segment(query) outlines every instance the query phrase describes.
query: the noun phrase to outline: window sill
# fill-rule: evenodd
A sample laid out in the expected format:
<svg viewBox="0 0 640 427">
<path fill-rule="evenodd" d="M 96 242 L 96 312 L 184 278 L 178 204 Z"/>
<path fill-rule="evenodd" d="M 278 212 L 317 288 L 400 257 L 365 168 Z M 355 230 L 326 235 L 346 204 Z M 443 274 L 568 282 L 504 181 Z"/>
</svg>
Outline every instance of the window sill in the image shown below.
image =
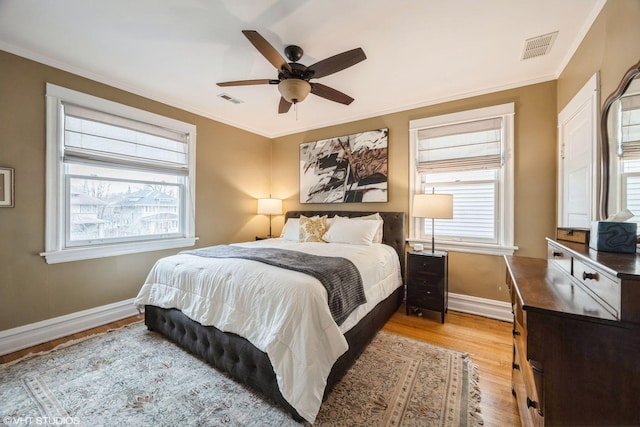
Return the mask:
<svg viewBox="0 0 640 427">
<path fill-rule="evenodd" d="M 455 252 L 469 253 L 500 256 L 507 255 L 513 255 L 514 251 L 519 248 L 516 246 L 507 246 L 477 243 L 457 242 L 439 242 L 435 241 L 435 248 L 439 250 L 443 250 Z M 426 249 L 431 249 L 431 240 L 428 241 L 416 239 L 408 239 L 407 242 L 411 246 L 416 243 L 422 243 Z"/>
<path fill-rule="evenodd" d="M 171 239 L 149 242 L 139 242 L 109 245 L 58 250 L 40 253 L 45 259 L 48 264 L 54 264 L 75 261 L 122 255 L 185 247 L 194 246 L 197 239 L 195 236 L 190 238 L 185 238 Z"/>
</svg>

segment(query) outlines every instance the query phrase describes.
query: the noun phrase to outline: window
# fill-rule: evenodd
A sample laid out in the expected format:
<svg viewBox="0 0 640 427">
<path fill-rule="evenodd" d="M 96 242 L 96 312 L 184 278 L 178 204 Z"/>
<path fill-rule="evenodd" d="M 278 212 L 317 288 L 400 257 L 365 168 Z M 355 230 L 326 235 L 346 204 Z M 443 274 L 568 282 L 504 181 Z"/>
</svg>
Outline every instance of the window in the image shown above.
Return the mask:
<svg viewBox="0 0 640 427">
<path fill-rule="evenodd" d="M 620 111 L 614 112 L 620 118 L 617 153 L 619 157 L 620 183 L 619 187 L 621 190 L 621 207 L 629 210 L 636 215 L 630 220 L 640 223 L 640 94 L 621 97 L 619 104 Z"/>
<path fill-rule="evenodd" d="M 53 85 L 47 83 L 47 185 L 45 257 L 48 263 L 55 263 L 187 246 L 194 245 L 195 126 Z"/>
<path fill-rule="evenodd" d="M 410 139 L 411 143 L 410 166 L 411 179 L 410 194 L 429 193 L 453 194 L 453 219 L 447 220 L 434 219 L 434 234 L 438 247 L 454 251 L 494 254 L 511 254 L 516 249 L 513 245 L 513 127 L 514 107 L 513 103 L 410 121 Z M 431 219 L 410 218 L 410 241 L 415 242 L 431 242 Z"/>
</svg>

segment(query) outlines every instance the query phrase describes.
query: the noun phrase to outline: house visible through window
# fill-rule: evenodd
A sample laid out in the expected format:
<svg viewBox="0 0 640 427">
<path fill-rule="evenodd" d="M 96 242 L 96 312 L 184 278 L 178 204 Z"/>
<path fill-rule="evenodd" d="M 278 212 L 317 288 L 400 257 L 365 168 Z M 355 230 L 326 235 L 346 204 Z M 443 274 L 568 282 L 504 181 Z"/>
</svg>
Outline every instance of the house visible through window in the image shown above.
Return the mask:
<svg viewBox="0 0 640 427">
<path fill-rule="evenodd" d="M 193 197 L 195 168 L 195 126 L 56 86 L 47 84 L 47 223 L 46 258 L 51 263 L 192 245 L 194 241 Z"/>
<path fill-rule="evenodd" d="M 497 106 L 417 120 L 410 122 L 411 142 L 411 194 L 434 192 L 453 195 L 454 212 L 453 219 L 447 220 L 436 219 L 434 232 L 438 247 L 460 251 L 500 254 L 513 252 L 513 104 Z M 411 241 L 429 241 L 431 237 L 431 219 L 412 218 L 410 223 Z"/>
</svg>

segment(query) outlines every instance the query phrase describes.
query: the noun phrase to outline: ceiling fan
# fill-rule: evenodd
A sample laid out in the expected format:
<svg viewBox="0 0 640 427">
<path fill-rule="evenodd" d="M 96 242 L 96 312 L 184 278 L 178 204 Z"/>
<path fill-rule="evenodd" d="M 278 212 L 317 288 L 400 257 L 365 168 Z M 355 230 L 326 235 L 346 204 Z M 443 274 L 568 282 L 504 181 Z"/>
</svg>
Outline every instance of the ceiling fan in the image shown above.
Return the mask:
<svg viewBox="0 0 640 427">
<path fill-rule="evenodd" d="M 330 57 L 320 61 L 308 67 L 297 62 L 303 55 L 303 50 L 299 46 L 290 45 L 285 48 L 284 53 L 291 62 L 287 62 L 257 31 L 249 30 L 241 31 L 254 46 L 278 71 L 278 79 L 262 79 L 233 81 L 217 83 L 221 87 L 229 86 L 258 85 L 266 84 L 277 85 L 281 96 L 278 113 L 287 113 L 292 105 L 303 101 L 309 93 L 313 94 L 338 103 L 348 105 L 355 99 L 337 90 L 317 82 L 310 82 L 311 79 L 324 77 L 352 66 L 366 59 L 364 51 L 360 48 L 353 49 Z"/>
</svg>

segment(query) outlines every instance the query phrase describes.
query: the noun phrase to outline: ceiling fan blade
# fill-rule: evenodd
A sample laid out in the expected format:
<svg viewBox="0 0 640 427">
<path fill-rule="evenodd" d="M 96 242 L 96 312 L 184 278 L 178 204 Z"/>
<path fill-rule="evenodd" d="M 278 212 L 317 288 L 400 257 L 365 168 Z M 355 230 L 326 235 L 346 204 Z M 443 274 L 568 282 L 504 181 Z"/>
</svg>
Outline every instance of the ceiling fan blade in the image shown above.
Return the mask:
<svg viewBox="0 0 640 427">
<path fill-rule="evenodd" d="M 279 115 L 280 114 L 287 113 L 291 107 L 292 104 L 284 99 L 282 96 L 280 99 L 278 110 Z"/>
<path fill-rule="evenodd" d="M 320 61 L 308 67 L 308 70 L 314 70 L 313 78 L 318 78 L 326 76 L 342 70 L 354 65 L 366 59 L 366 56 L 364 52 L 361 48 L 357 48 L 333 56 Z"/>
<path fill-rule="evenodd" d="M 242 32 L 246 37 L 254 46 L 276 69 L 280 70 L 284 68 L 290 72 L 292 71 L 291 67 L 272 45 L 267 42 L 257 31 L 249 30 L 243 30 Z"/>
<path fill-rule="evenodd" d="M 343 104 L 348 105 L 355 100 L 347 95 L 337 90 L 322 84 L 318 83 L 311 83 L 311 93 L 329 100 Z"/>
<path fill-rule="evenodd" d="M 216 84 L 221 87 L 232 86 L 256 85 L 267 84 L 278 84 L 279 82 L 278 80 L 266 79 L 256 79 L 252 80 L 243 80 L 237 81 L 221 82 Z"/>
</svg>

